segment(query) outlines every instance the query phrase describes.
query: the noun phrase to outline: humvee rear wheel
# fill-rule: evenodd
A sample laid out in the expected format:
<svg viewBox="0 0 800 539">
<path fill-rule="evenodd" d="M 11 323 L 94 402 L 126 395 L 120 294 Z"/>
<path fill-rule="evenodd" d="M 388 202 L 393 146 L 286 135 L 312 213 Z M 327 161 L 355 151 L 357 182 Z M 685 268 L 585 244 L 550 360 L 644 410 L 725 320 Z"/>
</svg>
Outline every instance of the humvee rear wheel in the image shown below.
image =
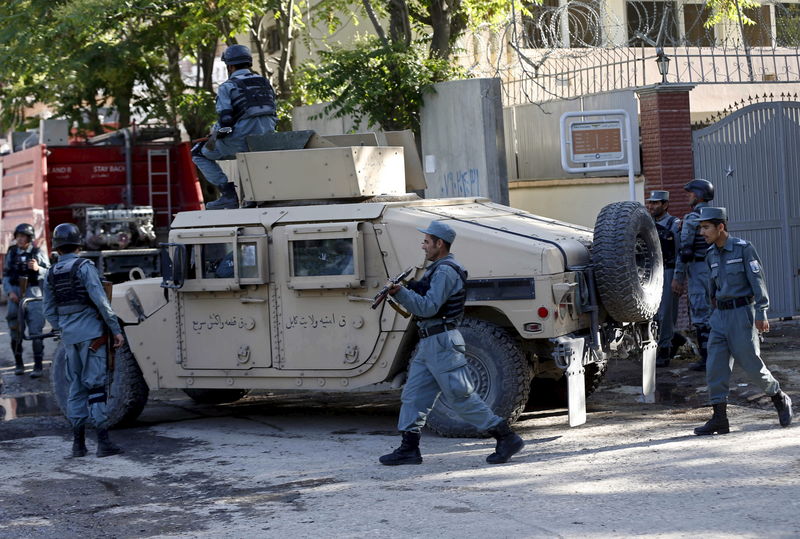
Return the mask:
<svg viewBox="0 0 800 539">
<path fill-rule="evenodd" d="M 620 322 L 642 322 L 650 319 L 657 313 L 661 298 L 663 279 L 663 263 L 658 236 L 653 219 L 644 206 L 637 202 L 625 201 L 606 205 L 597 216 L 591 253 L 595 269 L 596 282 L 601 302 L 612 318 Z"/>
<path fill-rule="evenodd" d="M 531 367 L 517 341 L 508 331 L 492 323 L 474 319 L 466 318 L 459 329 L 464 338 L 469 372 L 476 392 L 497 415 L 511 423 L 517 419 L 527 402 L 532 373 Z M 480 432 L 472 425 L 461 420 L 445 399 L 440 397 L 428 417 L 427 425 L 433 431 L 444 437 L 475 437 L 486 436 L 486 433 Z"/>
<path fill-rule="evenodd" d="M 201 404 L 223 404 L 237 401 L 247 394 L 249 390 L 243 389 L 212 389 L 189 388 L 183 389 L 184 393 L 194 401 Z"/>
<path fill-rule="evenodd" d="M 126 341 L 121 347 L 115 351 L 115 365 L 106 407 L 110 427 L 123 426 L 132 422 L 140 415 L 148 399 L 149 390 L 141 371 Z M 51 372 L 51 378 L 52 390 L 59 408 L 65 416 L 68 396 L 68 384 L 66 376 L 66 350 L 63 342 L 60 342 L 54 356 Z"/>
</svg>

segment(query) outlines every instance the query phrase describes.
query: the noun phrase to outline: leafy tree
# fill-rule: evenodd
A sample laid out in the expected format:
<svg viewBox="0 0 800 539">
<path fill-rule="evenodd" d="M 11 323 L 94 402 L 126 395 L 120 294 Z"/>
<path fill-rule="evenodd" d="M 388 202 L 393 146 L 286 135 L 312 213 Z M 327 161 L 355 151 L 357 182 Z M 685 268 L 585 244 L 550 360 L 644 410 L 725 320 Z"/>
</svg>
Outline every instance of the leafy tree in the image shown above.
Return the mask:
<svg viewBox="0 0 800 539">
<path fill-rule="evenodd" d="M 351 49 L 337 48 L 320 52 L 321 64 L 307 66 L 300 82 L 300 88 L 308 93 L 305 97 L 307 102 L 331 101 L 324 109 L 324 114 L 333 113 L 334 117 L 352 116 L 358 125 L 365 119 L 371 125 L 379 125 L 387 130 L 413 129 L 418 134 L 420 125 L 419 113 L 425 94 L 431 92 L 433 83 L 451 79 L 461 74 L 445 60 L 437 58 L 426 58 L 424 46 L 416 43 L 406 46 L 402 43 L 384 44 L 378 37 L 372 36 L 358 39 Z"/>
</svg>

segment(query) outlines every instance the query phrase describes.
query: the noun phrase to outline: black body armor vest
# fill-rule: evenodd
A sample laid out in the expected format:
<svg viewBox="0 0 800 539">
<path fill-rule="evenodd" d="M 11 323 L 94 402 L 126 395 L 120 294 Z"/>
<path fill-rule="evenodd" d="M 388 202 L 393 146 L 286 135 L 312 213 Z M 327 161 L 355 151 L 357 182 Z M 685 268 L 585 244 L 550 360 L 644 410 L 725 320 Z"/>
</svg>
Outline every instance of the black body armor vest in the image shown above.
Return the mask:
<svg viewBox="0 0 800 539">
<path fill-rule="evenodd" d="M 672 215 L 667 222 L 666 226 L 656 223 L 656 227 L 661 247 L 664 264 L 666 269 L 674 269 L 676 261 L 675 250 L 677 240 L 673 231 L 672 232 L 672 227 L 675 222 L 676 218 Z"/>
<path fill-rule="evenodd" d="M 59 307 L 84 305 L 88 306 L 93 304 L 89 297 L 88 292 L 84 284 L 77 274 L 79 269 L 85 264 L 92 264 L 90 260 L 83 258 L 76 258 L 58 263 L 52 267 L 48 274 L 48 281 L 54 292 L 55 303 Z"/>
<path fill-rule="evenodd" d="M 425 296 L 430 287 L 430 283 L 433 273 L 442 265 L 446 265 L 455 269 L 462 281 L 463 286 L 460 291 L 450 296 L 437 312 L 432 318 L 459 322 L 463 317 L 466 298 L 467 272 L 454 263 L 449 261 L 443 261 L 438 263 L 430 270 L 418 281 L 411 281 L 407 287 L 422 296 Z"/>
<path fill-rule="evenodd" d="M 275 105 L 274 92 L 269 82 L 262 76 L 253 74 L 243 77 L 239 77 L 228 79 L 235 84 L 238 91 L 232 97 L 233 115 L 235 122 L 246 116 L 251 117 L 275 114 Z"/>
<path fill-rule="evenodd" d="M 19 286 L 19 281 L 20 277 L 28 277 L 28 287 L 39 286 L 39 272 L 28 269 L 27 265 L 30 260 L 34 260 L 39 252 L 38 248 L 34 247 L 28 252 L 21 250 L 15 245 L 10 247 L 9 267 L 6 270 L 6 275 L 10 280 L 11 285 L 15 286 Z"/>
</svg>

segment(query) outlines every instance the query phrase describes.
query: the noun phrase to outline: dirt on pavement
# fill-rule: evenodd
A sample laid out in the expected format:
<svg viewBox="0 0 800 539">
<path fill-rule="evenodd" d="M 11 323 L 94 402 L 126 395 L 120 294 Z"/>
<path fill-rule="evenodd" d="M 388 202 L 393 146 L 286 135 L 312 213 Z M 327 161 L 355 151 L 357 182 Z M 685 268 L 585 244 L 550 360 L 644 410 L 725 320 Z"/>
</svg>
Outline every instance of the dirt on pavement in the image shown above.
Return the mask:
<svg viewBox="0 0 800 539">
<path fill-rule="evenodd" d="M 398 444 L 395 426 L 399 394 L 395 391 L 341 394 L 257 392 L 236 403 L 222 406 L 198 405 L 177 390 L 155 391 L 136 426 L 113 431 L 112 438 L 126 450 L 122 456 L 63 460 L 70 447 L 70 428 L 53 403 L 47 378 L 14 377 L 6 333 L 0 336 L 2 387 L 0 403 L 0 537 L 267 537 L 288 536 L 343 537 L 584 536 L 607 537 L 620 536 L 795 537 L 800 535 L 800 454 L 796 427 L 779 428 L 772 403 L 735 369 L 729 410 L 732 432 L 727 436 L 695 437 L 691 430 L 709 418 L 704 374 L 687 370 L 688 356 L 657 372 L 657 404 L 640 403 L 641 366 L 633 361 L 614 360 L 601 387 L 588 401 L 588 422 L 570 430 L 564 408 L 524 413 L 515 427 L 528 446 L 507 465 L 489 466 L 483 461 L 493 448 L 493 440 L 445 439 L 425 431 L 422 441 L 424 462 L 421 466 L 381 467 L 376 458 Z M 775 322 L 762 348 L 765 361 L 790 395 L 800 402 L 799 321 Z M 54 348 L 52 341 L 47 344 L 48 360 Z"/>
</svg>

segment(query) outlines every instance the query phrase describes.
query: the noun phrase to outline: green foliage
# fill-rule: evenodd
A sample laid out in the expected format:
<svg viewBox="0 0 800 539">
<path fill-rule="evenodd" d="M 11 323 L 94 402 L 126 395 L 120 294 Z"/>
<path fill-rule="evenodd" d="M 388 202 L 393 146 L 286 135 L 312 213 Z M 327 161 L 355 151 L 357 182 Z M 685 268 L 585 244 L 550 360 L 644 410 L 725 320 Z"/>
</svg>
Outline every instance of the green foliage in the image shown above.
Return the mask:
<svg viewBox="0 0 800 539">
<path fill-rule="evenodd" d="M 725 20 L 728 20 L 738 24 L 741 11 L 741 21 L 743 25 L 753 25 L 757 23 L 745 15 L 745 10 L 752 8 L 757 8 L 761 5 L 758 1 L 752 0 L 707 0 L 706 6 L 712 10 L 711 15 L 704 25 L 707 29 Z"/>
<path fill-rule="evenodd" d="M 298 81 L 298 97 L 304 103 L 331 102 L 324 108 L 324 114 L 333 113 L 334 117 L 352 116 L 357 124 L 365 120 L 371 125 L 379 125 L 386 130 L 411 129 L 419 133 L 419 114 L 425 94 L 433 91 L 432 84 L 462 76 L 462 72 L 445 60 L 428 58 L 424 45 L 416 43 L 409 47 L 398 44 L 384 46 L 377 37 L 372 36 L 356 40 L 352 48 L 335 48 L 320 52 L 321 61 L 320 65 L 307 64 L 302 71 Z"/>
</svg>

